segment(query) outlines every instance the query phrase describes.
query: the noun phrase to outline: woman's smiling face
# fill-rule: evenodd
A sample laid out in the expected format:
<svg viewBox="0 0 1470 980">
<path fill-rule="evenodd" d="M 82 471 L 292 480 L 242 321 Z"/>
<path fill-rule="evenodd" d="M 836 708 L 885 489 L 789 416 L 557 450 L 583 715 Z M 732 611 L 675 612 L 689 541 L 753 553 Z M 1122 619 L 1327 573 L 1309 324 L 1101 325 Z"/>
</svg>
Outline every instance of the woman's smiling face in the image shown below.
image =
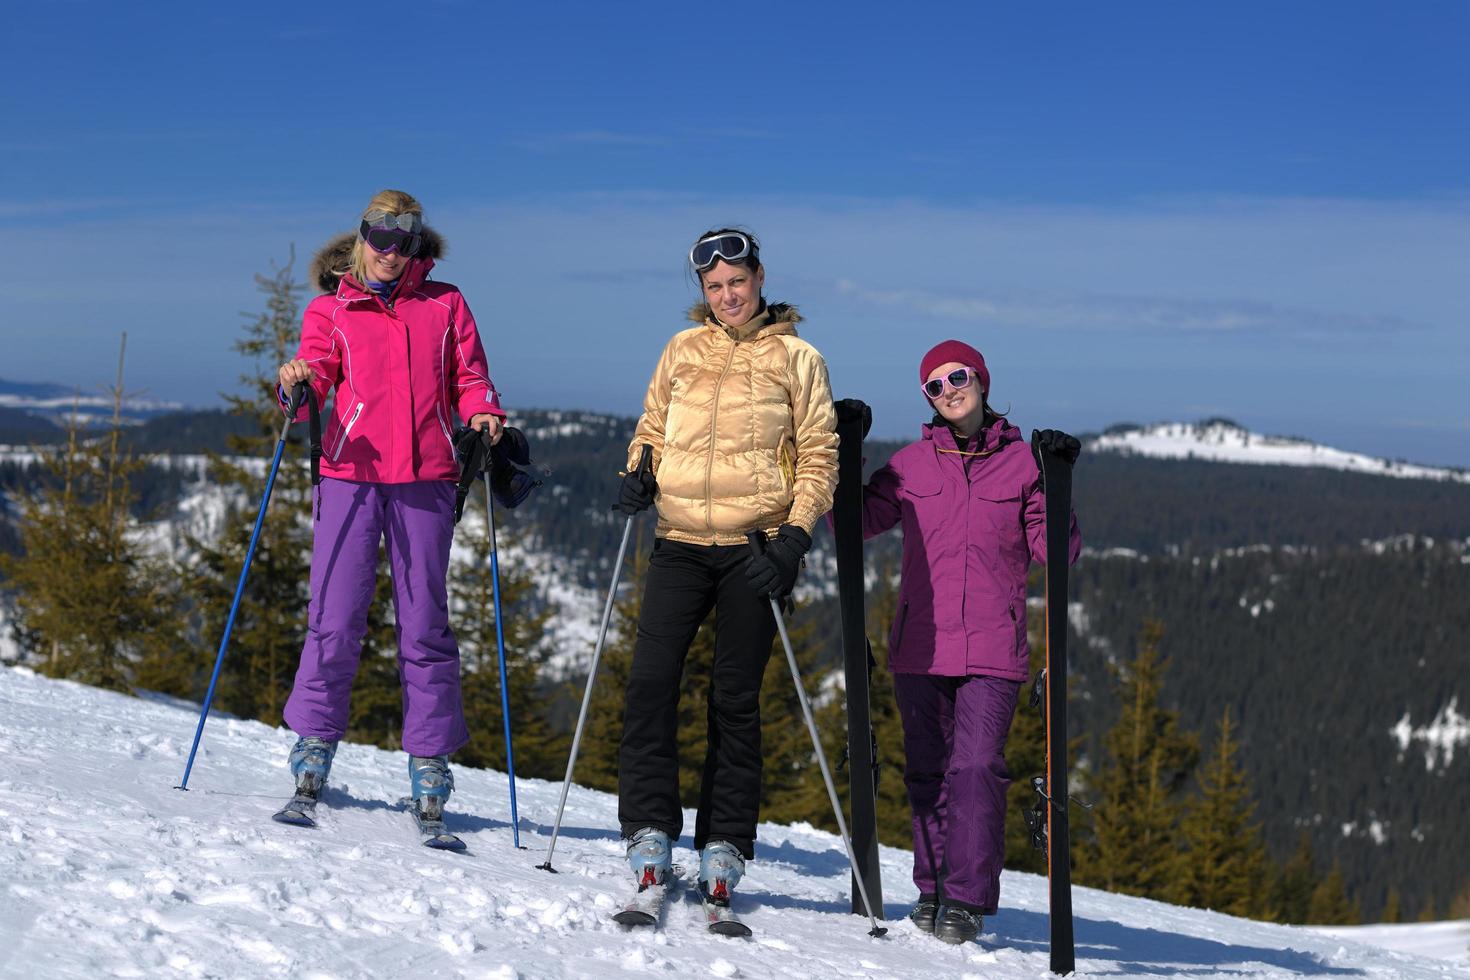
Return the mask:
<svg viewBox="0 0 1470 980">
<path fill-rule="evenodd" d="M 762 267 L 753 271 L 742 264 L 730 264 L 722 259 L 700 274 L 701 284 L 706 301 L 720 322 L 729 327 L 740 327 L 750 320 L 758 310 L 764 281 L 764 271 Z"/>
</svg>

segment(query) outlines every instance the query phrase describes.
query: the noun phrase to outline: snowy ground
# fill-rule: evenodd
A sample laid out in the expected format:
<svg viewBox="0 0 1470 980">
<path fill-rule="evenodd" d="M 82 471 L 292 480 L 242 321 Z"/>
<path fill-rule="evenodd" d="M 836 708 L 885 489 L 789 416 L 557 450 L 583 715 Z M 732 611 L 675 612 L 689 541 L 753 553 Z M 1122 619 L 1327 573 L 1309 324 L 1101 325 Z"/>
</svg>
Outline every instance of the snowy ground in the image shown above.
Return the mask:
<svg viewBox="0 0 1470 980">
<path fill-rule="evenodd" d="M 406 788 L 403 755 L 344 744 L 318 830 L 291 829 L 268 820 L 290 783 L 284 763 L 291 736 L 258 723 L 212 718 L 187 794 L 176 790 L 194 727 L 193 706 L 121 697 L 0 667 L 0 943 L 0 977 L 396 977 L 595 978 L 697 975 L 756 978 L 968 977 L 1035 980 L 1047 974 L 1046 882 L 1034 876 L 1006 874 L 1003 911 L 988 920 L 978 943 L 947 948 L 900 920 L 913 894 L 906 851 L 882 851 L 887 938 L 870 939 L 864 919 L 847 914 L 848 873 L 838 840 L 807 827 L 761 826 L 759 849 L 736 903 L 756 935 L 744 941 L 705 934 L 693 900 L 671 906 L 662 931 L 627 931 L 607 919 L 627 887 L 611 796 L 574 788 L 555 860 L 559 875 L 540 871 L 559 786 L 523 780 L 518 788 L 524 851 L 513 850 L 505 778 L 496 772 L 460 769 L 450 826 L 470 842 L 465 855 L 429 851 L 393 804 Z M 1470 978 L 1460 924 L 1399 928 L 1393 944 L 1403 951 L 1419 936 L 1439 959 L 1376 947 L 1386 934 L 1369 929 L 1325 932 L 1269 925 L 1079 888 L 1076 896 L 1078 973 L 1104 976 Z M 685 838 L 678 857 L 692 861 Z"/>
</svg>

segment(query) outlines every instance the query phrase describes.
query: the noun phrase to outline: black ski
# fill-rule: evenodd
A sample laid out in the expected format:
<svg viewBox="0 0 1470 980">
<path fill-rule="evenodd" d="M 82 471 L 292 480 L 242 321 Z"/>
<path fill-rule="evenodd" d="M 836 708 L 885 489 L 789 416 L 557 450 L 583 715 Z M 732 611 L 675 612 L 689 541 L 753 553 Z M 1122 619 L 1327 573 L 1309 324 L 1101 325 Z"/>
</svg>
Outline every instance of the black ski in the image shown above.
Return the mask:
<svg viewBox="0 0 1470 980">
<path fill-rule="evenodd" d="M 839 481 L 836 487 L 832 511 L 845 671 L 845 686 L 848 724 L 847 755 L 851 773 L 849 785 L 851 844 L 868 898 L 876 909 L 883 908 L 876 812 L 877 781 L 876 738 L 870 720 L 869 682 L 874 664 L 865 632 L 865 590 L 862 527 L 863 487 L 863 442 L 871 422 L 870 408 L 858 399 L 844 399 L 835 403 L 839 441 Z M 856 881 L 851 890 L 851 908 L 855 914 L 867 914 Z"/>
<path fill-rule="evenodd" d="M 674 865 L 664 883 L 640 887 L 611 918 L 620 925 L 634 927 L 654 926 L 658 924 L 670 893 L 682 883 L 683 867 Z"/>
<path fill-rule="evenodd" d="M 707 895 L 702 887 L 698 887 L 708 931 L 715 934 L 736 938 L 744 938 L 752 935 L 752 931 L 729 906 L 728 899 L 722 900 Z"/>
<path fill-rule="evenodd" d="M 1068 821 L 1067 754 L 1067 618 L 1072 484 L 1072 465 L 1059 456 L 1040 450 L 1033 435 L 1033 449 L 1041 468 L 1046 520 L 1046 662 L 1044 678 L 1047 757 L 1045 784 L 1046 816 L 1045 833 L 1050 899 L 1050 969 L 1055 974 L 1069 974 L 1076 968 L 1070 884 L 1070 851 Z"/>
<path fill-rule="evenodd" d="M 418 801 L 406 797 L 399 800 L 399 805 L 405 807 L 415 823 L 422 838 L 422 842 L 425 846 L 435 849 L 462 852 L 466 850 L 466 843 L 455 835 L 448 832 L 442 817 L 432 817 L 422 812 Z"/>
<path fill-rule="evenodd" d="M 271 817 L 274 821 L 294 826 L 309 827 L 316 827 L 314 814 L 318 799 L 314 796 L 302 793 L 298 793 Z"/>
</svg>

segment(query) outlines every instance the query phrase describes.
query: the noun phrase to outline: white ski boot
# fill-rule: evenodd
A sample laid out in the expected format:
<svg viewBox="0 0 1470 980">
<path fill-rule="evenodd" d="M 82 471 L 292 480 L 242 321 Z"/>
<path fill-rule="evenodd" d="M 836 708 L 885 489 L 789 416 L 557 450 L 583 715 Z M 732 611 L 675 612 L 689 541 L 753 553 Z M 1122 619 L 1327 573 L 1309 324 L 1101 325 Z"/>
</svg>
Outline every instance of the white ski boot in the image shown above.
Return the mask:
<svg viewBox="0 0 1470 980">
<path fill-rule="evenodd" d="M 289 767 L 296 781 L 296 795 L 316 799 L 326 784 L 338 742 L 311 736 L 298 738 L 289 756 Z"/>
<path fill-rule="evenodd" d="M 668 882 L 672 867 L 671 839 L 664 831 L 649 826 L 635 832 L 629 840 L 627 855 L 630 867 L 640 890 L 655 885 Z"/>
</svg>

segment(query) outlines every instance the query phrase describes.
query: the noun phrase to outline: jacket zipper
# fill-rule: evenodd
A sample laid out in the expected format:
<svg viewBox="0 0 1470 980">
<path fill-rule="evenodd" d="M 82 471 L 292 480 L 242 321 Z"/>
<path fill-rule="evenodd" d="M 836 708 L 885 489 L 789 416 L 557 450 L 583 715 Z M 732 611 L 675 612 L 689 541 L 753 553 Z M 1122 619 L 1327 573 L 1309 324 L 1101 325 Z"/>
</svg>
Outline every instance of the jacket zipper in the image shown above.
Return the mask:
<svg viewBox="0 0 1470 980">
<path fill-rule="evenodd" d="M 724 381 L 730 370 L 736 350 L 736 343 L 732 340 L 729 354 L 723 370 L 717 381 L 711 408 L 710 435 L 710 445 L 707 456 L 705 488 L 707 523 L 707 529 L 713 531 L 712 496 L 712 471 L 715 452 L 716 427 L 721 389 Z"/>
</svg>

